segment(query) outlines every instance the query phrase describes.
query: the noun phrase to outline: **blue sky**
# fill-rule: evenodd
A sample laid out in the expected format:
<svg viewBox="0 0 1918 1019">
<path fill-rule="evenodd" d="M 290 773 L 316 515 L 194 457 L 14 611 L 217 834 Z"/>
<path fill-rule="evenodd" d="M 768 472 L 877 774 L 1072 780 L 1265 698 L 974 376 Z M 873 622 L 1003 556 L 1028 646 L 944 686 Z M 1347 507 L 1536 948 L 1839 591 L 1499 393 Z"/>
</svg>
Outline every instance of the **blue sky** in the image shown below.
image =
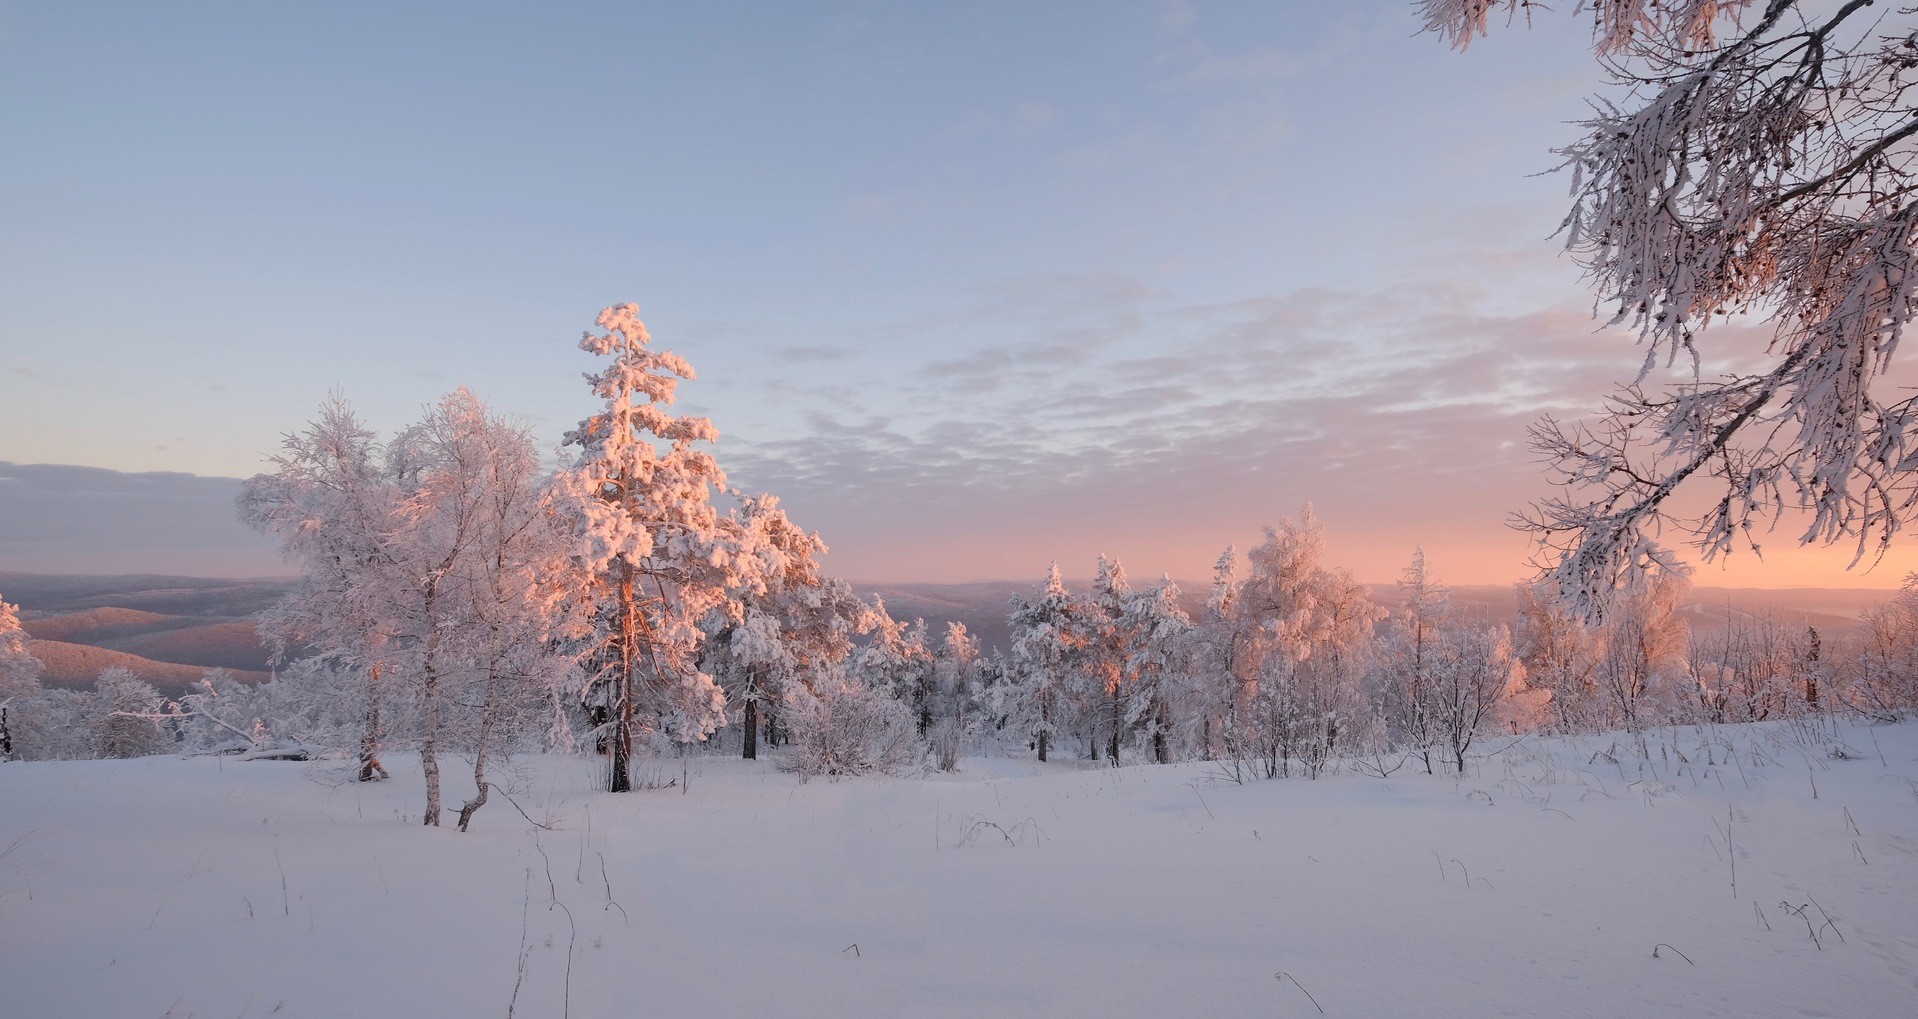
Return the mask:
<svg viewBox="0 0 1918 1019">
<path fill-rule="evenodd" d="M 1576 272 L 1551 240 L 1567 181 L 1541 175 L 1599 77 L 1579 23 L 1565 15 L 1501 34 L 1461 55 L 1418 33 L 1408 3 L 10 4 L 0 9 L 0 456 L 14 462 L 242 478 L 337 387 L 376 425 L 389 431 L 465 383 L 498 409 L 525 417 L 548 446 L 591 409 L 580 375 L 592 362 L 571 346 L 601 305 L 639 303 L 659 343 L 695 365 L 700 379 L 682 389 L 687 408 L 711 415 L 735 483 L 781 494 L 799 522 L 825 533 L 835 571 L 866 581 L 1041 576 L 1049 558 L 1088 573 L 1099 552 L 1123 557 L 1135 575 L 1200 576 L 1226 544 L 1308 502 L 1362 579 L 1388 580 L 1422 543 L 1441 576 L 1478 583 L 1517 578 L 1526 546 L 1504 515 L 1545 491 L 1523 445 L 1523 427 L 1542 410 L 1577 414 L 1638 363 L 1628 337 L 1596 333 Z M 0 489 L 0 549 L 37 569 L 75 545 L 58 520 L 25 519 L 57 498 L 7 496 L 62 472 L 17 472 Z M 1891 565 L 1864 579 L 1834 571 L 1842 556 L 1774 557 L 1773 569 L 1700 576 L 1708 583 L 1894 584 Z M 206 572 L 233 572 L 257 561 L 208 555 Z"/>
</svg>

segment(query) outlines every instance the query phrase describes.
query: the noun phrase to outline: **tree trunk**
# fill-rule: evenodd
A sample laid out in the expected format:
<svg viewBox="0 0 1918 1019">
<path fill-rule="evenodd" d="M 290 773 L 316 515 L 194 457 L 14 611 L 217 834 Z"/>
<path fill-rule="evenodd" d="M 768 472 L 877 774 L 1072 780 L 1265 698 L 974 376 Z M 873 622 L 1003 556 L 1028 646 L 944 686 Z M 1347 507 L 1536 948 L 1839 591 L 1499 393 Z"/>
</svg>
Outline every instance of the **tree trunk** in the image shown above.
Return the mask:
<svg viewBox="0 0 1918 1019">
<path fill-rule="evenodd" d="M 440 767 L 437 758 L 438 703 L 437 694 L 437 657 L 438 631 L 432 620 L 433 597 L 428 595 L 428 633 L 422 671 L 421 702 L 422 712 L 420 754 L 426 789 L 426 803 L 423 825 L 440 826 L 442 810 Z"/>
<path fill-rule="evenodd" d="M 1037 747 L 1037 760 L 1042 763 L 1046 762 L 1048 757 L 1050 712 L 1048 702 L 1041 697 L 1041 717 L 1042 725 L 1038 734 Z"/>
<path fill-rule="evenodd" d="M 756 698 L 749 698 L 745 703 L 742 722 L 743 738 L 742 758 L 750 760 L 756 759 L 758 746 L 758 703 Z"/>
<path fill-rule="evenodd" d="M 13 759 L 13 747 L 8 723 L 9 719 L 9 707 L 0 704 L 0 761 L 9 761 Z"/>
<path fill-rule="evenodd" d="M 458 815 L 458 831 L 465 832 L 472 817 L 487 801 L 490 787 L 484 775 L 492 734 L 496 727 L 500 710 L 498 703 L 498 664 L 495 660 L 489 664 L 480 724 L 476 739 L 473 773 L 477 791 L 476 796 L 462 805 Z M 498 647 L 498 634 L 494 633 L 494 646 Z"/>
<path fill-rule="evenodd" d="M 472 817 L 487 801 L 491 785 L 485 780 L 486 747 L 483 739 L 475 755 L 474 775 L 476 783 L 477 793 L 475 797 L 465 802 L 459 810 L 458 819 L 458 831 L 465 832 Z"/>
<path fill-rule="evenodd" d="M 618 672 L 615 677 L 615 723 L 609 792 L 628 792 L 632 789 L 630 769 L 635 713 L 633 693 L 637 635 L 635 615 L 636 607 L 631 565 L 621 561 L 618 567 L 619 580 L 617 609 L 620 627 Z"/>
<path fill-rule="evenodd" d="M 1123 722 L 1123 704 L 1116 687 L 1111 696 L 1111 730 L 1108 747 L 1108 754 L 1112 766 L 1117 767 L 1120 763 L 1120 739 Z"/>
<path fill-rule="evenodd" d="M 380 679 L 382 666 L 376 664 L 372 667 L 369 682 L 368 701 L 361 743 L 359 781 L 366 782 L 376 781 L 390 777 L 378 759 L 378 734 L 380 726 Z"/>
</svg>

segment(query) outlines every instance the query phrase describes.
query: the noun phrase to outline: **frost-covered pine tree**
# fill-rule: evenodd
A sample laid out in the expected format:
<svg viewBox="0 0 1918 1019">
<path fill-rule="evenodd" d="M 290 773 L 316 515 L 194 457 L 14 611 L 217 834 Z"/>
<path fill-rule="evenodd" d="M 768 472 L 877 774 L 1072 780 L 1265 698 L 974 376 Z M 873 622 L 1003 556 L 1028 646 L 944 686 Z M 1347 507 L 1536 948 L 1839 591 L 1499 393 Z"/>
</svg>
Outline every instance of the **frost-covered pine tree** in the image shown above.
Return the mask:
<svg viewBox="0 0 1918 1019">
<path fill-rule="evenodd" d="M 1175 722 L 1173 706 L 1183 692 L 1178 678 L 1186 672 L 1191 655 L 1192 622 L 1178 603 L 1179 587 L 1164 575 L 1156 585 L 1132 592 L 1125 600 L 1119 628 L 1124 637 L 1125 669 L 1131 683 L 1124 721 L 1128 729 L 1142 729 L 1150 739 L 1156 764 L 1170 763 Z"/>
<path fill-rule="evenodd" d="M 962 622 L 952 621 L 948 625 L 934 657 L 930 696 L 927 711 L 931 718 L 927 735 L 936 764 L 943 771 L 955 771 L 970 732 L 970 714 L 973 692 L 980 682 L 981 658 L 978 643 Z"/>
<path fill-rule="evenodd" d="M 1918 402 L 1893 375 L 1894 355 L 1918 304 L 1918 112 L 1912 72 L 1918 65 L 1918 16 L 1911 7 L 1860 0 L 1595 0 L 1575 6 L 1594 20 L 1593 45 L 1610 83 L 1578 140 L 1561 150 L 1574 198 L 1561 232 L 1613 321 L 1636 329 L 1646 353 L 1638 379 L 1618 391 L 1596 424 L 1581 427 L 1547 420 L 1533 430 L 1534 446 L 1557 464 L 1566 493 L 1537 505 L 1525 521 L 1545 545 L 1553 587 L 1589 619 L 1597 617 L 1634 572 L 1672 564 L 1652 539 L 1678 493 L 1701 490 L 1707 509 L 1683 523 L 1706 558 L 1750 545 L 1791 511 L 1806 514 L 1799 543 L 1853 541 L 1860 559 L 1884 551 L 1918 510 Z M 1426 24 L 1463 49 L 1504 10 L 1507 19 L 1544 9 L 1532 0 L 1421 0 Z M 1772 337 L 1755 367 L 1735 366 L 1709 342 L 1724 326 L 1754 314 L 1769 319 Z M 1692 370 L 1660 392 L 1644 385 L 1651 369 L 1683 360 Z"/>
<path fill-rule="evenodd" d="M 1092 590 L 1079 617 L 1083 632 L 1078 673 L 1080 684 L 1077 694 L 1091 743 L 1090 758 L 1099 759 L 1098 736 L 1104 734 L 1108 761 L 1118 767 L 1136 684 L 1128 665 L 1129 636 L 1125 629 L 1125 605 L 1132 593 L 1122 564 L 1117 560 L 1100 555 Z"/>
<path fill-rule="evenodd" d="M 1214 576 L 1203 614 L 1191 638 L 1191 652 L 1188 662 L 1193 712 L 1198 716 L 1196 737 L 1200 756 L 1209 761 L 1226 752 L 1226 737 L 1235 729 L 1242 682 L 1239 677 L 1242 651 L 1251 634 L 1237 613 L 1238 561 L 1235 547 L 1229 545 L 1215 563 Z"/>
<path fill-rule="evenodd" d="M 875 598 L 871 614 L 870 638 L 853 653 L 852 672 L 868 685 L 900 701 L 915 718 L 917 731 L 922 738 L 932 722 L 931 699 L 935 653 L 926 640 L 926 622 L 920 618 L 908 624 L 895 620 L 886 609 L 882 598 Z"/>
<path fill-rule="evenodd" d="M 634 303 L 606 307 L 596 319 L 602 333 L 587 332 L 579 347 L 611 362 L 586 378 L 603 407 L 566 436 L 565 446 L 578 450 L 573 462 L 556 475 L 554 506 L 574 536 L 574 557 L 595 612 L 589 631 L 579 636 L 594 688 L 609 714 L 610 790 L 630 791 L 633 744 L 642 727 L 656 727 L 682 743 L 701 741 L 725 722 L 725 693 L 696 663 L 702 634 L 698 624 L 739 585 L 734 573 L 751 565 L 735 557 L 722 532 L 712 495 L 725 490 L 726 478 L 706 446 L 719 436 L 707 418 L 669 414 L 679 380 L 693 380 L 693 368 L 679 355 L 655 349 Z"/>
<path fill-rule="evenodd" d="M 755 569 L 739 573 L 743 586 L 733 591 L 729 601 L 708 615 L 702 662 L 726 691 L 728 703 L 739 712 L 743 758 L 757 758 L 762 722 L 770 742 L 778 732 L 777 720 L 800 689 L 810 690 L 821 672 L 844 664 L 854 648 L 854 639 L 874 626 L 874 615 L 843 580 L 822 576 L 818 558 L 828 550 L 818 534 L 804 531 L 789 519 L 774 496 L 745 499 L 729 516 L 742 555 L 758 561 Z"/>
<path fill-rule="evenodd" d="M 1003 689 L 1009 701 L 1004 706 L 1009 728 L 1030 735 L 1039 761 L 1047 761 L 1052 740 L 1059 731 L 1078 656 L 1084 645 L 1081 603 L 1066 589 L 1056 562 L 1050 565 L 1047 580 L 1032 598 L 1014 597 L 1009 618 L 1012 644 L 1007 663 L 1009 674 Z"/>
<path fill-rule="evenodd" d="M 43 670 L 42 663 L 28 651 L 26 635 L 19 622 L 18 607 L 0 599 L 0 761 L 14 760 L 16 752 L 12 723 L 23 705 L 40 692 L 40 680 Z"/>
</svg>

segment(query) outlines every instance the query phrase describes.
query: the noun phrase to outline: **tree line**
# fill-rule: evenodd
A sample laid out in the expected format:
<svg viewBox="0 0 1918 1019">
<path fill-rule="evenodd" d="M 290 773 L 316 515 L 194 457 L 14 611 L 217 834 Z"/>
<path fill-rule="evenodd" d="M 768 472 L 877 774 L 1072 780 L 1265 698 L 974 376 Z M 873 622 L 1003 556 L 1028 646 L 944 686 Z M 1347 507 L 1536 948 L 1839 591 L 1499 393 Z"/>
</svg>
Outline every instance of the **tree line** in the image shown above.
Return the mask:
<svg viewBox="0 0 1918 1019">
<path fill-rule="evenodd" d="M 1844 709 L 1890 716 L 1918 706 L 1918 577 L 1849 633 L 1826 635 L 1770 617 L 1730 617 L 1723 627 L 1691 627 L 1680 610 L 1688 585 L 1682 568 L 1651 569 L 1621 587 L 1603 620 L 1593 624 L 1548 586 L 1521 586 L 1517 618 L 1499 621 L 1457 610 L 1415 551 L 1388 612 L 1348 572 L 1325 563 L 1323 529 L 1311 509 L 1269 528 L 1244 558 L 1227 548 L 1196 616 L 1169 578 L 1134 587 L 1119 560 L 1101 557 L 1089 587 L 1071 590 L 1058 568 L 1009 606 L 1010 645 L 988 651 L 959 623 L 936 635 L 821 572 L 822 539 L 791 521 L 776 497 L 733 489 L 710 449 L 718 434 L 708 419 L 671 413 L 678 382 L 695 377 L 685 360 L 654 348 L 633 304 L 608 307 L 579 345 L 607 362 L 588 378 L 597 406 L 565 439 L 561 467 L 545 470 L 529 432 L 460 388 L 390 438 L 379 438 L 336 396 L 243 488 L 241 518 L 280 541 L 300 578 L 258 626 L 283 659 L 273 681 L 251 688 L 215 671 L 190 695 L 166 700 L 125 670 L 107 670 L 93 692 L 41 689 L 13 608 L 0 603 L 0 756 L 28 759 L 135 755 L 185 748 L 263 756 L 352 755 L 361 781 L 388 777 L 381 751 L 397 745 L 419 754 L 429 826 L 451 812 L 462 829 L 490 797 L 489 769 L 510 754 L 563 748 L 604 755 L 608 790 L 635 789 L 639 760 L 689 752 L 777 753 L 781 764 L 810 775 L 953 768 L 968 754 L 995 752 L 1118 763 L 1213 760 L 1240 778 L 1315 777 L 1344 762 L 1371 771 L 1458 771 L 1491 733 L 1624 730 L 1643 753 L 1656 726 L 1753 721 Z M 442 763 L 451 756 L 471 771 L 474 796 L 450 809 L 442 800 Z"/>
</svg>

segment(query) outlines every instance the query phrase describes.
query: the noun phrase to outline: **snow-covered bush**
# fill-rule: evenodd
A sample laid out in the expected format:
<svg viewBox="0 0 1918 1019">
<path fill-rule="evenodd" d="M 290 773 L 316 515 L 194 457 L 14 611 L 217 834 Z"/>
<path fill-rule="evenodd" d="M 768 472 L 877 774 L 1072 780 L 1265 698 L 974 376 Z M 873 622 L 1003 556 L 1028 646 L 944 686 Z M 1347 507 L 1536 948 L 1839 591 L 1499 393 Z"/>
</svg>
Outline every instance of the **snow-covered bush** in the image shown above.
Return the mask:
<svg viewBox="0 0 1918 1019">
<path fill-rule="evenodd" d="M 92 735 L 87 723 L 91 708 L 92 695 L 85 691 L 55 688 L 45 689 L 13 701 L 9 709 L 9 725 L 15 758 L 24 761 L 89 759 L 94 756 Z"/>
<path fill-rule="evenodd" d="M 165 752 L 170 742 L 153 716 L 161 710 L 161 698 L 155 689 L 128 669 L 115 667 L 102 670 L 89 703 L 89 724 L 95 756 L 106 758 L 131 758 Z"/>
<path fill-rule="evenodd" d="M 911 765 L 919 755 L 914 719 L 908 707 L 887 693 L 836 672 L 819 677 L 812 695 L 795 699 L 790 717 L 794 749 L 789 766 L 803 775 L 851 775 L 871 773 L 895 773 Z"/>
</svg>

